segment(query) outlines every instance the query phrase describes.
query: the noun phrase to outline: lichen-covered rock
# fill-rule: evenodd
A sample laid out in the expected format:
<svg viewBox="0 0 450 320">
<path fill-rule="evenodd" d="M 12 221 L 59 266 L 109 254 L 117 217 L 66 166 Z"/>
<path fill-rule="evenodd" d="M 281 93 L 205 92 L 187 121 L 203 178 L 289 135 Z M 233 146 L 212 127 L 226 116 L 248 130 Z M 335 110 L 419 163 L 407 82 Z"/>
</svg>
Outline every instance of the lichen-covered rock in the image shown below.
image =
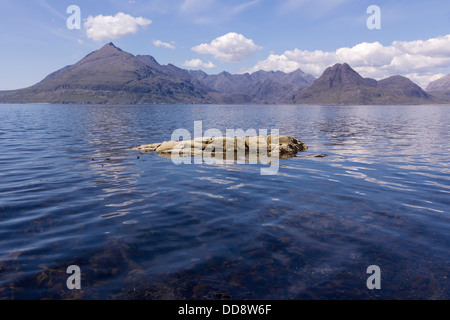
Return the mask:
<svg viewBox="0 0 450 320">
<path fill-rule="evenodd" d="M 216 137 L 211 140 L 206 146 L 205 151 L 217 152 L 221 152 L 234 151 L 235 149 L 235 140 L 234 138 L 224 137 Z"/>
<path fill-rule="evenodd" d="M 169 141 L 140 146 L 134 149 L 144 152 L 156 152 L 163 155 L 188 156 L 192 157 L 213 156 L 220 153 L 227 154 L 231 153 L 249 155 L 269 155 L 278 154 L 280 158 L 286 158 L 293 157 L 299 152 L 307 150 L 307 146 L 299 140 L 289 136 L 279 136 L 271 135 L 269 136 L 239 137 L 235 138 L 221 137 L 206 138 L 204 137 L 186 141 Z"/>
<path fill-rule="evenodd" d="M 173 141 L 166 141 L 168 142 L 163 142 L 155 151 L 159 153 L 168 153 L 172 152 L 172 150 L 181 142 Z M 185 143 L 184 141 L 183 143 Z"/>
<path fill-rule="evenodd" d="M 284 155 L 288 156 L 292 154 L 296 154 L 307 149 L 306 145 L 300 141 L 292 137 L 286 136 L 280 136 L 282 137 L 278 137 L 278 140 L 280 156 L 284 156 Z M 272 135 L 268 137 L 269 144 L 271 143 L 270 141 L 274 139 Z"/>
<path fill-rule="evenodd" d="M 153 144 L 143 145 L 136 148 L 134 148 L 142 151 L 145 152 L 154 152 L 156 151 L 158 147 L 160 147 L 162 143 L 155 143 Z"/>
<path fill-rule="evenodd" d="M 267 137 L 261 136 L 256 136 L 252 137 L 247 137 L 245 138 L 246 146 L 248 149 L 249 153 L 256 154 L 257 154 L 264 150 L 269 150 L 269 146 L 267 142 Z"/>
</svg>

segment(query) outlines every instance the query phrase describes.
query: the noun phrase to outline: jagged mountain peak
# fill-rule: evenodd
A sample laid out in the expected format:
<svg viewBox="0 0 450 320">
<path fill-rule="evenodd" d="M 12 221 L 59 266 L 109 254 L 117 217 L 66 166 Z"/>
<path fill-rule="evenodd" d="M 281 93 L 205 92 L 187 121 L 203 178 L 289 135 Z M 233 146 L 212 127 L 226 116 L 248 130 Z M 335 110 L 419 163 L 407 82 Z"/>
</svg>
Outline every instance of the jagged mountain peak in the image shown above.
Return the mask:
<svg viewBox="0 0 450 320">
<path fill-rule="evenodd" d="M 311 104 L 344 105 L 381 104 L 412 104 L 432 102 L 432 98 L 418 86 L 410 80 L 402 76 L 395 76 L 382 80 L 378 81 L 368 78 L 364 78 L 346 63 L 342 64 L 338 63 L 333 66 L 326 69 L 322 75 L 309 87 L 301 91 L 294 99 L 294 103 Z"/>
<path fill-rule="evenodd" d="M 114 55 L 122 53 L 126 53 L 121 49 L 117 47 L 111 42 L 106 44 L 99 49 L 87 55 L 86 58 L 94 55 L 95 56 L 107 56 Z"/>
<path fill-rule="evenodd" d="M 341 64 L 342 63 L 338 63 L 333 66 L 326 69 L 323 74 L 317 81 L 323 82 L 327 82 L 330 89 L 334 86 L 345 86 L 351 84 L 359 84 L 370 85 L 375 86 L 374 80 L 364 78 L 352 68 L 349 64 L 345 63 Z"/>
<path fill-rule="evenodd" d="M 114 104 L 123 103 L 127 104 L 144 103 L 206 103 L 214 100 L 207 90 L 179 77 L 175 77 L 151 67 L 132 54 L 119 49 L 112 43 L 108 43 L 98 50 L 91 53 L 73 65 L 64 68 L 53 73 L 37 84 L 31 87 L 9 93 L 8 101 L 31 102 L 64 103 L 103 103 Z"/>
</svg>

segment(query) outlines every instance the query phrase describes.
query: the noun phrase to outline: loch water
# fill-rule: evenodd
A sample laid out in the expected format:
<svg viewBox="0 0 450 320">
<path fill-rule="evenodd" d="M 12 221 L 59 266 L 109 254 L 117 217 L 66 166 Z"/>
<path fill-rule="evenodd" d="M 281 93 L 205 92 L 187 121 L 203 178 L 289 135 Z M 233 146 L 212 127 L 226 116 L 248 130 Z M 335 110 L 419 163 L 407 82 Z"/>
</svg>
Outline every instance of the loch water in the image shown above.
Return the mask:
<svg viewBox="0 0 450 320">
<path fill-rule="evenodd" d="M 191 105 L 90 106 L 83 105 L 0 105 L 0 299 L 287 299 L 450 299 L 450 106 L 307 106 L 253 105 L 249 106 Z M 202 121 L 204 130 L 215 128 L 225 133 L 227 129 L 278 129 L 281 135 L 294 136 L 310 147 L 292 159 L 281 159 L 277 175 L 261 175 L 262 164 L 177 164 L 155 153 L 142 154 L 132 148 L 138 145 L 170 140 L 173 131 L 181 127 L 193 133 L 195 121 Z M 69 290 L 67 267 L 77 265 L 81 271 L 81 290 Z M 367 267 L 380 266 L 381 290 L 367 288 Z"/>
</svg>

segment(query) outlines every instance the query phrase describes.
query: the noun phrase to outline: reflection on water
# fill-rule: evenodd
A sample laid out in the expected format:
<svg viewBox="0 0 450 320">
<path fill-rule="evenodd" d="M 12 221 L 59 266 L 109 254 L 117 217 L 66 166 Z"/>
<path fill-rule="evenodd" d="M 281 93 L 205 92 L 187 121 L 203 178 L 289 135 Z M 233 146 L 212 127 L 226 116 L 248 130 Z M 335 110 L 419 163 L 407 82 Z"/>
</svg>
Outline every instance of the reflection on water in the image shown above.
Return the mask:
<svg viewBox="0 0 450 320">
<path fill-rule="evenodd" d="M 189 299 L 216 299 L 226 297 L 238 299 L 449 299 L 449 205 L 450 203 L 449 111 L 446 106 L 370 106 L 348 107 L 290 106 L 115 106 L 1 105 L 0 133 L 0 299 L 44 298 Z M 260 165 L 175 165 L 167 158 L 131 151 L 132 146 L 168 140 L 175 129 L 184 128 L 193 133 L 194 121 L 203 121 L 203 129 L 279 129 L 281 134 L 297 137 L 309 146 L 309 150 L 291 159 L 281 160 L 279 173 L 274 176 L 260 176 Z M 371 291 L 366 288 L 367 266 L 376 264 L 382 269 L 382 290 Z M 82 291 L 69 291 L 65 285 L 69 265 L 79 265 L 82 271 Z M 314 158 L 313 154 L 328 154 L 327 158 Z"/>
</svg>

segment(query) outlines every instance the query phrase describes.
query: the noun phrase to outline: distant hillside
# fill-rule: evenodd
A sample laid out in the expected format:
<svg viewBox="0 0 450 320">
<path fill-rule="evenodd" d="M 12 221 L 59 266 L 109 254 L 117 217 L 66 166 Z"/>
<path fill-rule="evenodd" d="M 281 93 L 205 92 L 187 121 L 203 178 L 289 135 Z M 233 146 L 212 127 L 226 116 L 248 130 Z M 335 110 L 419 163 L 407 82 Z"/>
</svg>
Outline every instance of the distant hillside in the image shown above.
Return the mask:
<svg viewBox="0 0 450 320">
<path fill-rule="evenodd" d="M 291 102 L 298 104 L 348 105 L 389 104 L 424 104 L 437 102 L 438 100 L 427 93 L 407 78 L 400 76 L 395 76 L 379 81 L 372 79 L 362 77 L 347 64 L 337 64 L 332 67 L 326 69 L 320 78 L 315 81 L 312 85 L 295 96 Z"/>
<path fill-rule="evenodd" d="M 428 93 L 448 102 L 450 102 L 450 74 L 447 75 L 435 81 L 430 83 L 426 90 L 427 92 Z"/>
</svg>

